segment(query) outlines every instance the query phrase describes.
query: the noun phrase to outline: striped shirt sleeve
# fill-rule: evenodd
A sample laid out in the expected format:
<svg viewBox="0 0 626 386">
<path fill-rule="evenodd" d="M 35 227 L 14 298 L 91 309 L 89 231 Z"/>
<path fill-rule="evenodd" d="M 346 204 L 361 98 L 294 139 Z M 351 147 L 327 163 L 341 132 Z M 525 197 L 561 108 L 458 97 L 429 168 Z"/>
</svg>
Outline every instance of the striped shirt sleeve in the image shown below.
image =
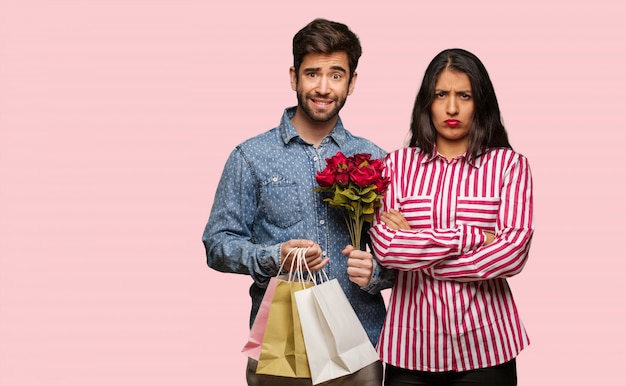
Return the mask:
<svg viewBox="0 0 626 386">
<path fill-rule="evenodd" d="M 387 170 L 392 181 L 383 201 L 382 212 L 392 208 L 400 211 L 411 224 L 411 230 L 393 230 L 386 226 L 377 214 L 371 229 L 372 245 L 377 257 L 383 266 L 404 271 L 421 270 L 434 277 L 448 280 L 469 281 L 511 276 L 521 271 L 526 260 L 532 234 L 532 186 L 530 169 L 526 158 L 507 149 L 498 149 L 483 162 L 479 171 L 465 161 L 464 166 L 444 165 L 445 170 L 436 162 L 425 162 L 424 155 L 408 148 L 390 154 L 386 160 Z M 495 233 L 495 241 L 484 247 L 486 238 L 484 231 Z M 489 217 L 489 211 L 493 211 L 494 218 L 491 225 L 488 221 L 481 221 L 481 216 Z M 464 201 L 459 197 L 478 196 Z M 420 200 L 429 202 L 425 206 Z M 482 209 L 481 200 L 486 204 Z"/>
<path fill-rule="evenodd" d="M 504 172 L 504 176 L 500 196 L 500 204 L 498 209 L 494 241 L 488 245 L 484 246 L 466 252 L 453 259 L 443 259 L 431 270 L 431 275 L 436 278 L 467 281 L 509 277 L 519 273 L 526 263 L 533 231 L 532 212 L 532 182 L 530 170 L 527 159 L 523 156 L 517 155 Z"/>
</svg>

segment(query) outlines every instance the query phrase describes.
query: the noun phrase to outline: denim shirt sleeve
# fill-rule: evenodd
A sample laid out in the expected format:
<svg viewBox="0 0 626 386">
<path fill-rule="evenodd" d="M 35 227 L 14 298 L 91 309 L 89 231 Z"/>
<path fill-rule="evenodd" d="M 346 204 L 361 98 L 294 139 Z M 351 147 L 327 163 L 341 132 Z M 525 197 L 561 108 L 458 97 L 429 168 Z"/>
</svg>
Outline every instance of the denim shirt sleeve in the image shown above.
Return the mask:
<svg viewBox="0 0 626 386">
<path fill-rule="evenodd" d="M 229 156 L 217 188 L 210 216 L 203 234 L 203 242 L 205 246 L 208 266 L 216 270 L 227 273 L 246 274 L 252 277 L 256 284 L 265 288 L 271 277 L 276 275 L 279 267 L 281 243 L 270 245 L 256 244 L 253 239 L 252 228 L 257 205 L 258 195 L 256 191 L 255 177 L 240 149 L 236 148 Z"/>
</svg>

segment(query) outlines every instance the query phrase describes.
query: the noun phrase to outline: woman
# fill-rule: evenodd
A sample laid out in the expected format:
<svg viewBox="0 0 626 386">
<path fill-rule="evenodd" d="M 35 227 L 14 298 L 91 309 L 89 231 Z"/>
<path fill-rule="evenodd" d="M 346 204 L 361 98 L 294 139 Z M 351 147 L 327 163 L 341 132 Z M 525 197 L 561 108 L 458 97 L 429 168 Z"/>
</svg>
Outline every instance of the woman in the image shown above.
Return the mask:
<svg viewBox="0 0 626 386">
<path fill-rule="evenodd" d="M 504 386 L 517 384 L 515 356 L 530 343 L 505 278 L 520 273 L 526 262 L 533 232 L 531 175 L 527 159 L 511 149 L 501 117 L 494 89 L 485 67 L 475 55 L 462 49 L 449 49 L 438 54 L 428 66 L 414 104 L 409 147 L 390 153 L 385 160 L 391 183 L 370 231 L 375 256 L 383 266 L 398 270 L 398 276 L 392 291 L 387 316 L 378 347 L 381 358 L 386 364 L 385 385 L 491 385 Z"/>
</svg>

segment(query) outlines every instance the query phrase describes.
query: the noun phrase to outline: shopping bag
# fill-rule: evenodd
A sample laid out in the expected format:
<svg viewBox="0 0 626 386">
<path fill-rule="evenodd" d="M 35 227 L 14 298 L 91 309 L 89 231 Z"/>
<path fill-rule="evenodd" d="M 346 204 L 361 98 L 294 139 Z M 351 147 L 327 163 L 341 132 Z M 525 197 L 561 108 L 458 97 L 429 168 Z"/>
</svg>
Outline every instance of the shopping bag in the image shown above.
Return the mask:
<svg viewBox="0 0 626 386">
<path fill-rule="evenodd" d="M 262 374 L 295 378 L 310 378 L 310 373 L 299 316 L 294 297 L 294 292 L 311 287 L 313 283 L 304 278 L 301 270 L 294 271 L 293 263 L 286 280 L 280 277 L 276 279 L 276 285 L 270 306 L 264 333 L 256 373 Z M 300 267 L 300 260 L 304 258 L 305 248 L 299 249 L 293 253 L 297 254 L 297 259 L 293 259 L 296 267 Z"/>
<path fill-rule="evenodd" d="M 260 355 L 263 338 L 268 318 L 270 305 L 274 294 L 277 282 L 277 277 L 272 277 L 269 282 L 264 295 L 263 299 L 251 328 L 247 343 L 242 347 L 242 352 L 248 355 L 249 357 L 258 361 Z"/>
<path fill-rule="evenodd" d="M 294 293 L 300 318 L 312 381 L 313 385 L 353 373 L 377 361 L 379 357 L 361 323 L 336 278 Z"/>
</svg>

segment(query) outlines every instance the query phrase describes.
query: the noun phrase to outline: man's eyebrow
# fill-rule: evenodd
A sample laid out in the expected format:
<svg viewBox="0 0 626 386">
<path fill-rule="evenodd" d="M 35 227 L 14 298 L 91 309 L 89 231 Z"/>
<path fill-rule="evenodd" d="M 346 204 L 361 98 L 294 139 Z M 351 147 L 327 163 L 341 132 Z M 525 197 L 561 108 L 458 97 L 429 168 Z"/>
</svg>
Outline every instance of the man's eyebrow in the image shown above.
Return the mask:
<svg viewBox="0 0 626 386">
<path fill-rule="evenodd" d="M 333 70 L 340 71 L 344 73 L 347 73 L 347 70 L 341 66 L 331 66 L 332 71 Z"/>
<path fill-rule="evenodd" d="M 320 67 L 307 67 L 309 68 L 304 68 L 303 72 L 318 72 L 322 70 L 322 68 Z M 339 71 L 345 73 L 347 73 L 347 71 L 344 67 L 340 66 L 331 66 L 330 69 L 335 71 Z"/>
</svg>

